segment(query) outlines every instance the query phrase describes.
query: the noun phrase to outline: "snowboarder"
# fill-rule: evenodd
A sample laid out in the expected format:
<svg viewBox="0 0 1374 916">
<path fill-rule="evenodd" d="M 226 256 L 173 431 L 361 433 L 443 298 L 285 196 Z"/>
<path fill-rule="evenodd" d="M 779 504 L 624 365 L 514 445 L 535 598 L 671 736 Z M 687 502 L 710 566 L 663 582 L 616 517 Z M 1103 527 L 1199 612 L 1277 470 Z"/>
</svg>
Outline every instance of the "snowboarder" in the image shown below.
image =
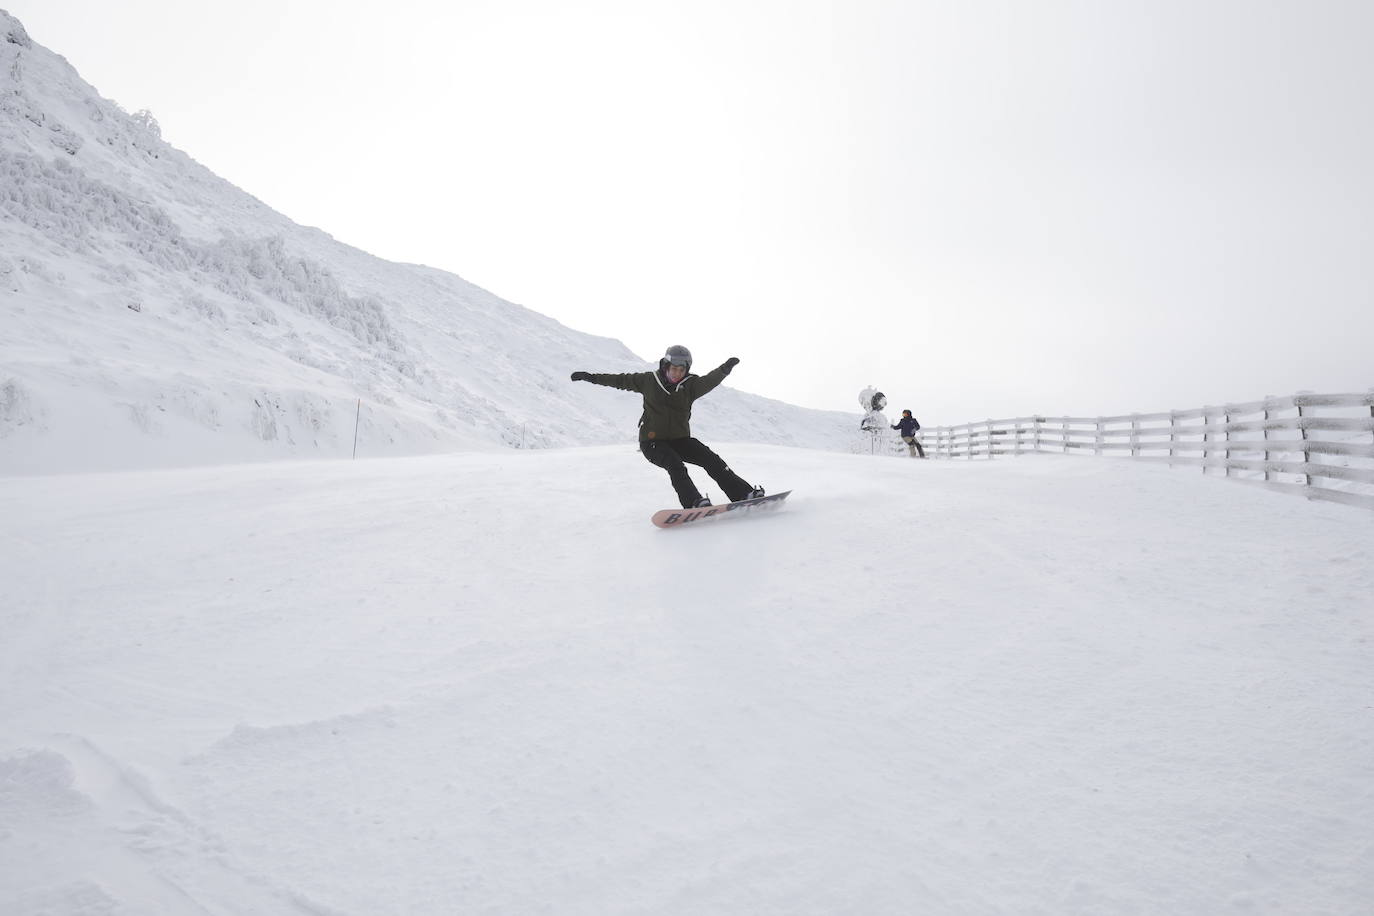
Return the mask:
<svg viewBox="0 0 1374 916">
<path fill-rule="evenodd" d="M 765 496 L 763 488 L 750 485 L 729 468 L 726 462 L 705 445 L 690 435 L 690 419 L 693 402 L 716 388 L 740 361 L 735 356 L 703 376 L 691 375 L 692 355 L 686 347 L 675 345 L 667 348 L 656 371 L 635 373 L 603 373 L 573 372 L 570 379 L 636 392 L 642 395 L 644 410 L 639 422 L 639 448 L 648 461 L 667 471 L 683 508 L 693 508 L 711 505 L 710 500 L 701 494 L 687 472 L 685 464 L 701 466 L 724 491 L 731 502 Z"/>
<path fill-rule="evenodd" d="M 920 424 L 913 416 L 911 410 L 903 410 L 903 415 L 899 423 L 891 426 L 893 430 L 898 430 L 902 441 L 907 444 L 909 451 L 909 456 L 913 458 L 919 457 L 923 459 L 926 458 L 921 442 L 915 437 L 915 433 L 920 429 Z"/>
</svg>

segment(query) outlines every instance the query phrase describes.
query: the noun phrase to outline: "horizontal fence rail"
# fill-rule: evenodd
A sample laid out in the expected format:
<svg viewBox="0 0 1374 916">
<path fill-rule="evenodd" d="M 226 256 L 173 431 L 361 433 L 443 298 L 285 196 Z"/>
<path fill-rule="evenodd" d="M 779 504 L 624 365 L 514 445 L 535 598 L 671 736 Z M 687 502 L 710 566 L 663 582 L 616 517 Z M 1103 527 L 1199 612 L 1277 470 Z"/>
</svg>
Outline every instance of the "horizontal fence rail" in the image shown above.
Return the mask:
<svg viewBox="0 0 1374 916">
<path fill-rule="evenodd" d="M 1374 392 L 1363 394 L 1304 394 L 1186 410 L 1092 418 L 1031 416 L 923 429 L 918 433 L 928 456 L 947 459 L 972 459 L 1036 453 L 1088 454 L 1137 458 L 1198 467 L 1201 471 L 1304 496 L 1374 509 Z M 897 442 L 892 451 L 906 455 L 905 444 Z"/>
</svg>

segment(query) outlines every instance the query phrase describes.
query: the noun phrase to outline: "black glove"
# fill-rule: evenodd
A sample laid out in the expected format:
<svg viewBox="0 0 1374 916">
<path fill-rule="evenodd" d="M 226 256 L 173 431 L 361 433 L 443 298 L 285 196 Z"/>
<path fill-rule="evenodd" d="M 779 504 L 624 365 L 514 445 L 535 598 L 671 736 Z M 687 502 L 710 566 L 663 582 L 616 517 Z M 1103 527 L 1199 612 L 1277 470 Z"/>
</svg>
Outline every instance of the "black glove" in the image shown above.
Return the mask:
<svg viewBox="0 0 1374 916">
<path fill-rule="evenodd" d="M 738 357 L 730 357 L 724 364 L 725 373 L 728 375 L 739 362 Z"/>
<path fill-rule="evenodd" d="M 570 377 L 572 381 L 590 381 L 591 375 L 584 371 L 577 371 L 572 373 Z"/>
</svg>

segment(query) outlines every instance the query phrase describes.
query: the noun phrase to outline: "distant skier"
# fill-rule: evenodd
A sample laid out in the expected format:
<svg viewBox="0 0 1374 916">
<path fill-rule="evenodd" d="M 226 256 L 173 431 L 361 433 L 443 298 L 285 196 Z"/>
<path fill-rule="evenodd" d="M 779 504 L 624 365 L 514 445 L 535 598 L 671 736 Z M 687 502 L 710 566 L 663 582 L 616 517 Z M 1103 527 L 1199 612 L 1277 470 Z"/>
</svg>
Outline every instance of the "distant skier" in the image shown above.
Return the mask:
<svg viewBox="0 0 1374 916">
<path fill-rule="evenodd" d="M 711 505 L 710 500 L 702 496 L 686 470 L 685 464 L 701 466 L 724 491 L 731 502 L 764 496 L 764 488 L 752 486 L 732 471 L 724 460 L 690 434 L 690 419 L 693 402 L 716 388 L 740 361 L 735 356 L 702 377 L 690 374 L 692 355 L 685 346 L 669 346 L 656 371 L 618 374 L 572 372 L 571 379 L 642 394 L 644 410 L 640 420 L 640 450 L 651 463 L 667 471 L 683 508 L 692 508 Z"/>
<path fill-rule="evenodd" d="M 921 442 L 915 437 L 915 433 L 920 429 L 920 424 L 913 416 L 911 410 L 904 410 L 902 419 L 890 428 L 899 431 L 900 436 L 907 445 L 909 450 L 909 456 L 913 458 L 919 457 L 926 458 Z"/>
</svg>

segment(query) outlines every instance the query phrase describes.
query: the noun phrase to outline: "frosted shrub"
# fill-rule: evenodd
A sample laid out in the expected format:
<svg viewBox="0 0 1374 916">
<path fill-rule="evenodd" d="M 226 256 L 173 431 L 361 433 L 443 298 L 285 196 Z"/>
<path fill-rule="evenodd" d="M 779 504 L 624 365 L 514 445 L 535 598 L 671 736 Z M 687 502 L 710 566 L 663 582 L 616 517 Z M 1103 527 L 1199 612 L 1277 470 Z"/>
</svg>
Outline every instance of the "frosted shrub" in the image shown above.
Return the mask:
<svg viewBox="0 0 1374 916">
<path fill-rule="evenodd" d="M 128 248 L 144 256 L 152 264 L 181 271 L 191 264 L 186 254 L 187 244 L 169 217 L 161 209 L 138 201 L 64 163 L 45 162 L 33 155 L 0 153 L 0 173 L 6 180 L 0 184 L 0 210 L 24 224 L 42 232 L 51 240 L 76 253 L 86 254 L 103 248 L 94 230 L 101 230 L 123 239 Z"/>
<path fill-rule="evenodd" d="M 74 156 L 84 143 L 83 139 L 77 134 L 60 123 L 53 123 L 48 126 L 51 133 L 49 140 L 57 147 L 68 154 Z"/>
<path fill-rule="evenodd" d="M 226 314 L 220 306 L 198 293 L 193 293 L 186 300 L 186 305 L 191 312 L 199 315 L 214 324 L 223 325 L 227 323 Z"/>
<path fill-rule="evenodd" d="M 384 361 L 403 372 L 408 361 L 402 357 L 404 345 L 381 304 L 372 297 L 351 297 L 330 271 L 321 264 L 292 255 L 286 250 L 283 238 L 251 239 L 227 237 L 199 252 L 197 258 L 199 268 L 217 276 L 216 287 L 241 299 L 248 299 L 251 292 L 278 301 L 306 314 L 323 320 L 377 351 Z"/>
<path fill-rule="evenodd" d="M 16 378 L 8 378 L 0 387 L 0 437 L 4 437 L 14 432 L 20 427 L 31 424 L 35 421 L 35 411 L 27 390 Z"/>
<path fill-rule="evenodd" d="M 150 134 L 154 137 L 160 139 L 161 135 L 160 125 L 149 109 L 141 109 L 130 116 L 131 121 L 136 125 Z"/>
</svg>

